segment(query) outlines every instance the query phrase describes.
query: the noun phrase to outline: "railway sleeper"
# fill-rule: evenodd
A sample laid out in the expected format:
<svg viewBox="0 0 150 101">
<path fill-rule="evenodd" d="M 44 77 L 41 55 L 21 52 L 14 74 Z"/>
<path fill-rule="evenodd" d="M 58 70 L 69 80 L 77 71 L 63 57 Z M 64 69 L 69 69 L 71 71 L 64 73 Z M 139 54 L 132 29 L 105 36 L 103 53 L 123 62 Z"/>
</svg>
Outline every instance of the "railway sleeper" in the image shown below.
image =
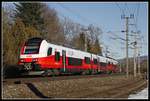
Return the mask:
<svg viewBox="0 0 150 101">
<path fill-rule="evenodd" d="M 45 70 L 41 75 L 44 76 L 49 76 L 53 75 L 53 73 L 51 69 L 47 69 L 49 70 Z"/>
<path fill-rule="evenodd" d="M 92 73 L 90 74 L 94 75 L 98 73 L 97 70 L 92 70 Z"/>
<path fill-rule="evenodd" d="M 89 69 L 82 71 L 82 73 L 80 74 L 85 75 L 93 75 L 98 73 L 97 70 L 94 70 Z"/>
<path fill-rule="evenodd" d="M 60 75 L 60 73 L 58 69 L 48 69 L 43 72 L 45 73 L 42 73 L 42 76 L 56 76 Z"/>
<path fill-rule="evenodd" d="M 58 76 L 60 75 L 60 70 L 58 69 L 52 69 L 53 75 Z"/>
</svg>

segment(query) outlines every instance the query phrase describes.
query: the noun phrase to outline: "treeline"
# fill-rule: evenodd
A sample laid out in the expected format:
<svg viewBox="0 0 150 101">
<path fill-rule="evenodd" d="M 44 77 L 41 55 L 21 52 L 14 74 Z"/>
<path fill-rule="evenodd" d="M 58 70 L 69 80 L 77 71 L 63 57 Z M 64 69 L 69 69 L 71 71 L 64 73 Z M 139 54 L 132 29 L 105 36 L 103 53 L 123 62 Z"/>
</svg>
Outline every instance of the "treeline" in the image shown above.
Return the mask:
<svg viewBox="0 0 150 101">
<path fill-rule="evenodd" d="M 66 46 L 79 49 L 80 50 L 84 50 L 85 39 L 85 35 L 86 35 L 87 51 L 90 52 L 97 54 L 102 54 L 99 38 L 102 33 L 101 29 L 91 24 L 87 27 L 88 29 L 88 33 L 84 33 L 87 31 L 82 30 L 87 26 L 84 26 L 80 24 L 74 22 L 68 18 L 64 17 L 65 18 L 59 18 L 57 13 L 55 9 L 49 7 L 44 3 L 14 3 L 15 7 L 15 9 L 8 9 L 2 8 L 2 18 L 3 46 L 3 62 L 4 66 L 6 65 L 10 65 L 17 64 L 19 58 L 20 50 L 20 49 L 26 39 L 34 37 L 39 37 L 43 38 L 52 43 Z"/>
<path fill-rule="evenodd" d="M 146 59 L 140 62 L 140 72 L 143 73 L 148 72 L 148 60 Z M 129 68 L 129 72 L 130 74 L 134 74 L 134 58 L 129 58 L 129 64 L 128 62 Z M 122 70 L 123 71 L 125 72 L 126 70 L 126 59 L 122 59 L 124 60 L 121 60 L 121 62 L 119 62 L 118 66 L 119 64 L 119 68 L 120 66 Z M 138 69 L 138 63 L 137 66 L 137 74 L 138 72 L 139 67 Z"/>
</svg>

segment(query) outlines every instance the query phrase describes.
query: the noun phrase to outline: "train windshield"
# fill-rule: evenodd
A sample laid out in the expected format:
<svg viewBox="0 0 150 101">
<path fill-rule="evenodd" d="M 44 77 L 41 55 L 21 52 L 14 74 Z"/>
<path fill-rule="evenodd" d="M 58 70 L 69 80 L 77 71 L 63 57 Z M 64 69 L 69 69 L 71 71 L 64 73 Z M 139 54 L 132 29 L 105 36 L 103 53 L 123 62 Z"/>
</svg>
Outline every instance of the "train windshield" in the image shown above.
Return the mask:
<svg viewBox="0 0 150 101">
<path fill-rule="evenodd" d="M 25 44 L 25 49 L 24 54 L 38 54 L 39 52 L 40 45 L 42 41 L 42 39 L 40 38 L 31 38 L 33 39 L 29 39 Z"/>
<path fill-rule="evenodd" d="M 35 54 L 39 53 L 39 46 L 34 47 L 36 46 L 26 46 L 24 54 Z"/>
</svg>

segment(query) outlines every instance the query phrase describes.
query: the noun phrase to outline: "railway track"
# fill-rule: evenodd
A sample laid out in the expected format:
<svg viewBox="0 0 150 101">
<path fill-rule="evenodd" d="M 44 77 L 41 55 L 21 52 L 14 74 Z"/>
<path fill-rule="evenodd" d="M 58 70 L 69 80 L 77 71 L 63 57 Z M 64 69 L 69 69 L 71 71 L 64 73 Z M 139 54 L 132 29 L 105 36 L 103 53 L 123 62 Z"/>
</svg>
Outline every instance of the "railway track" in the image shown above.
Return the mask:
<svg viewBox="0 0 150 101">
<path fill-rule="evenodd" d="M 50 77 L 38 77 L 40 78 L 34 77 L 30 78 L 26 77 L 22 78 L 5 79 L 3 83 L 4 87 L 4 93 L 5 97 L 9 96 L 18 97 L 20 98 L 21 96 L 27 98 L 30 96 L 31 98 L 42 97 L 43 99 L 43 96 L 39 96 L 39 93 L 49 98 L 127 98 L 130 93 L 142 88 L 146 86 L 147 84 L 147 82 L 141 78 L 135 78 L 132 76 L 131 76 L 128 78 L 127 78 L 123 75 L 116 74 L 112 75 L 107 75 L 102 74 L 104 75 L 83 75 L 85 76 L 79 75 L 66 76 Z M 14 92 L 15 90 L 16 94 L 14 95 L 13 91 Z M 13 92 L 8 94 L 7 92 Z M 30 92 L 32 94 L 27 94 Z M 16 85 L 16 84 L 20 84 L 21 85 Z M 20 90 L 24 89 L 23 90 L 23 91 Z M 18 96 L 19 94 L 20 96 L 20 97 Z"/>
<path fill-rule="evenodd" d="M 59 95 L 61 95 L 61 97 L 71 98 L 69 97 L 74 98 L 127 98 L 130 93 L 137 90 L 138 89 L 140 89 L 145 86 L 147 82 L 143 82 L 143 80 L 139 79 L 138 79 L 131 81 L 127 80 L 120 82 L 118 82 L 118 84 L 114 83 L 116 82 L 110 83 L 101 84 L 95 87 L 90 87 L 72 90 L 73 91 L 65 91 Z"/>
<path fill-rule="evenodd" d="M 99 74 L 95 75 L 71 75 L 67 76 L 69 75 L 57 76 L 52 77 L 54 76 L 47 77 L 37 76 L 26 76 L 14 78 L 11 78 L 3 79 L 3 83 L 6 84 L 19 84 L 28 83 L 37 82 L 42 81 L 40 82 L 45 81 L 49 81 L 62 80 L 77 79 L 91 78 L 96 77 L 94 78 L 99 77 L 107 77 L 112 76 L 123 75 L 121 74 L 114 74 L 110 75 L 106 74 Z"/>
<path fill-rule="evenodd" d="M 104 90 L 105 89 L 102 89 L 94 93 L 88 94 L 81 96 L 79 97 L 92 97 L 93 99 L 93 97 L 97 98 L 95 97 L 110 98 L 127 98 L 130 93 L 139 89 L 141 89 L 141 88 L 146 86 L 147 84 L 147 82 L 142 82 L 144 81 L 140 79 L 136 79 L 138 80 L 135 80 L 131 82 L 122 82 L 117 84 L 119 85 L 113 84 L 112 83 L 110 88 L 110 85 L 105 84 L 105 86 L 108 88 Z"/>
</svg>

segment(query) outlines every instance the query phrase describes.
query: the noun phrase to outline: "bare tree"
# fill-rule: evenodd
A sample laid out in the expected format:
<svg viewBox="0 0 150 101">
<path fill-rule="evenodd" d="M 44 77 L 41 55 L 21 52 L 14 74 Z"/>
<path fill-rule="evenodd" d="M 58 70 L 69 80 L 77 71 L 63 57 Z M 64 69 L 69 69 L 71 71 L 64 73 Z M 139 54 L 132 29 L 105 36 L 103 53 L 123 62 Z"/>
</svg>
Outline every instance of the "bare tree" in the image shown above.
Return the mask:
<svg viewBox="0 0 150 101">
<path fill-rule="evenodd" d="M 64 37 L 65 38 L 63 34 L 64 34 L 62 31 L 62 25 L 60 24 L 58 16 L 56 11 L 54 11 L 56 10 L 49 7 L 45 4 L 43 4 L 44 6 L 43 12 L 44 24 L 44 33 L 43 37 L 49 41 L 57 44 L 61 44 L 62 43 L 63 45 L 64 41 Z"/>
</svg>

